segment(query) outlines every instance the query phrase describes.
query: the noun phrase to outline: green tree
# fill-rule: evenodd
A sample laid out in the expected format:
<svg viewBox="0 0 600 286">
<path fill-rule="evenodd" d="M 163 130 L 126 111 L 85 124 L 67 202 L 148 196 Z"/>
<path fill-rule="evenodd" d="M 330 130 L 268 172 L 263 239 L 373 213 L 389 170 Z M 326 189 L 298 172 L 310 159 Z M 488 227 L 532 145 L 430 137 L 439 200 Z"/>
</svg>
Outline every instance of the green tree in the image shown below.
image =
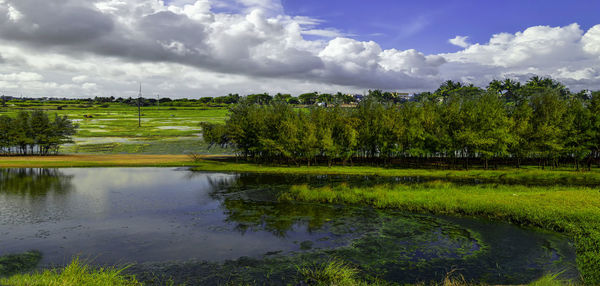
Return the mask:
<svg viewBox="0 0 600 286">
<path fill-rule="evenodd" d="M 316 92 L 312 92 L 314 93 L 305 93 L 298 96 L 298 98 L 302 104 L 309 105 L 315 104 L 317 100 L 318 96 L 318 93 Z"/>
</svg>

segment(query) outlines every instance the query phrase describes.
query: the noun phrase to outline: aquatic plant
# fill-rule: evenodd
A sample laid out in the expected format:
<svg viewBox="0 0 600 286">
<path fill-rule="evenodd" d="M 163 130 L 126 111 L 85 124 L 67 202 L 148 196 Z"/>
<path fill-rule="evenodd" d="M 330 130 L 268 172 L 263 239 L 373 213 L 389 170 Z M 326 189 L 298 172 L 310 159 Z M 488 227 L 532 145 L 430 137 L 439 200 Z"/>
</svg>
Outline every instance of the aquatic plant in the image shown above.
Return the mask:
<svg viewBox="0 0 600 286">
<path fill-rule="evenodd" d="M 408 185 L 404 184 L 390 185 L 381 185 L 373 187 L 349 187 L 345 186 L 312 188 L 305 185 L 293 186 L 290 191 L 281 195 L 280 200 L 294 200 L 333 203 L 365 204 L 380 208 L 395 208 L 414 212 L 459 215 L 472 215 L 481 216 L 522 225 L 531 225 L 568 234 L 576 242 L 577 264 L 583 280 L 587 284 L 600 284 L 600 207 L 600 197 L 597 189 L 585 187 L 535 187 L 485 184 L 467 186 L 448 183 L 433 182 L 429 183 Z"/>
</svg>

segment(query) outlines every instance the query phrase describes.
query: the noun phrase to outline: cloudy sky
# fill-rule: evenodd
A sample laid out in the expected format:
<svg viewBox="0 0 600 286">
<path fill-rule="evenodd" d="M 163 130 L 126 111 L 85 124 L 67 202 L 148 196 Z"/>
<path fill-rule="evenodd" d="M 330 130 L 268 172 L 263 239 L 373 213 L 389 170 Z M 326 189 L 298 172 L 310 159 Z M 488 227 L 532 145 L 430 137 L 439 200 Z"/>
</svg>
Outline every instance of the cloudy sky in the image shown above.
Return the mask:
<svg viewBox="0 0 600 286">
<path fill-rule="evenodd" d="M 411 92 L 435 89 L 444 80 L 451 79 L 483 86 L 492 79 L 511 78 L 524 81 L 533 75 L 550 76 L 566 84 L 573 90 L 600 88 L 600 1 L 507 0 L 503 1 L 453 0 L 410 1 L 388 0 L 167 0 L 0 0 L 0 93 L 13 96 L 51 97 L 136 96 L 138 81 L 143 82 L 145 96 L 156 95 L 175 97 L 221 96 L 228 93 L 285 92 L 295 94 L 312 91 L 331 92 L 362 92 L 368 88 Z"/>
</svg>

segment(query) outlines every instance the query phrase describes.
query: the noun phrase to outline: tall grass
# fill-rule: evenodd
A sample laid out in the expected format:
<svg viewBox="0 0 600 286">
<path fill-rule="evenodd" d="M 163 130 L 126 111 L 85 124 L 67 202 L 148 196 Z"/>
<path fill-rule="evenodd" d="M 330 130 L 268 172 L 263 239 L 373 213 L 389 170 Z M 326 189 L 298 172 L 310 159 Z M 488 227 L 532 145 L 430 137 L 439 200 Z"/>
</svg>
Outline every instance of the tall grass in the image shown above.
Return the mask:
<svg viewBox="0 0 600 286">
<path fill-rule="evenodd" d="M 555 231 L 566 233 L 575 240 L 578 266 L 585 284 L 600 285 L 600 191 L 594 188 L 584 187 L 563 187 L 559 186 L 545 187 L 530 187 L 518 185 L 496 185 L 492 184 L 464 186 L 442 181 L 435 181 L 429 183 L 409 185 L 380 185 L 373 187 L 349 187 L 343 184 L 333 187 L 312 188 L 306 185 L 294 185 L 290 191 L 281 195 L 279 199 L 332 203 L 365 204 L 380 208 L 396 208 L 414 212 L 443 214 L 476 215 L 523 225 L 532 225 Z"/>
<path fill-rule="evenodd" d="M 30 274 L 19 274 L 6 278 L 0 278 L 0 285 L 15 286 L 132 286 L 143 285 L 133 277 L 122 275 L 124 269 L 108 268 L 93 268 L 83 263 L 76 257 L 70 264 L 63 269 L 59 269 L 45 270 L 42 272 Z"/>
</svg>

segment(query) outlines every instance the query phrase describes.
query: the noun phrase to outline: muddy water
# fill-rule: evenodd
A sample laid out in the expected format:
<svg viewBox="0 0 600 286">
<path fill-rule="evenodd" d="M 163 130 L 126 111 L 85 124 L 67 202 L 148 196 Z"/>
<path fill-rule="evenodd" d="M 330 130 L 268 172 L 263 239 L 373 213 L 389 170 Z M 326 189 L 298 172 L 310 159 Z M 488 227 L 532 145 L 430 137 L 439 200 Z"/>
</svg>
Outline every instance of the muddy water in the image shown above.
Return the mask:
<svg viewBox="0 0 600 286">
<path fill-rule="evenodd" d="M 352 185 L 376 184 L 388 179 L 364 177 L 314 176 L 203 173 L 171 168 L 71 168 L 67 169 L 0 169 L 0 255 L 36 250 L 42 253 L 41 267 L 68 263 L 73 256 L 83 257 L 93 264 L 106 265 L 135 264 L 127 270 L 143 280 L 163 282 L 168 279 L 189 284 L 206 284 L 259 281 L 271 284 L 297 283 L 297 267 L 308 266 L 336 259 L 345 261 L 359 268 L 366 279 L 381 279 L 404 283 L 442 279 L 450 270 L 462 274 L 466 279 L 494 283 L 526 283 L 546 273 L 566 270 L 563 276 L 576 277 L 574 249 L 570 241 L 560 235 L 474 218 L 454 218 L 413 214 L 390 210 L 319 204 L 277 202 L 278 194 L 296 183 L 318 186 L 343 182 Z M 404 178 L 386 182 L 411 180 Z"/>
</svg>

